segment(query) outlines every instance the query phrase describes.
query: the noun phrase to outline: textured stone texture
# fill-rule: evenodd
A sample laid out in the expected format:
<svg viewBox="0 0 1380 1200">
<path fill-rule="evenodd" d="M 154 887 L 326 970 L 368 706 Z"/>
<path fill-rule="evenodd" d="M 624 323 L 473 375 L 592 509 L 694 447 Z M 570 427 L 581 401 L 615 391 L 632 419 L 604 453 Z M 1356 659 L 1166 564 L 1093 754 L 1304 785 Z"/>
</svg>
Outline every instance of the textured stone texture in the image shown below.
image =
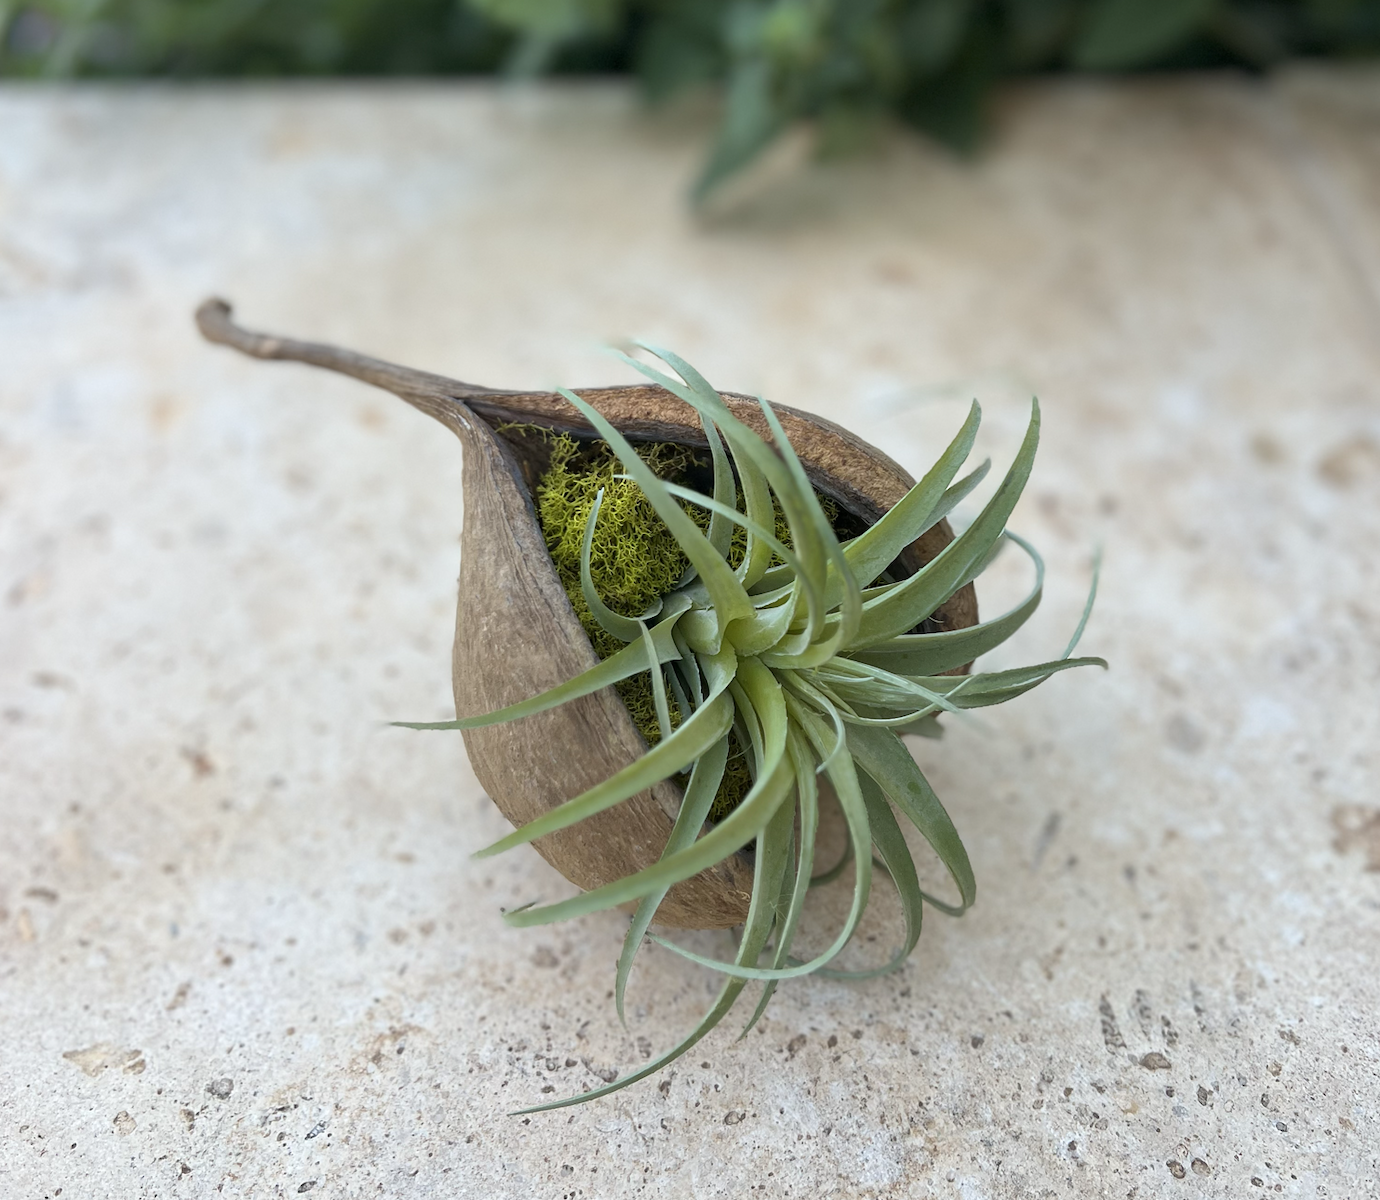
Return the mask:
<svg viewBox="0 0 1380 1200">
<path fill-rule="evenodd" d="M 0 91 L 0 1028 L 0 1190 L 13 1197 L 324 1196 L 879 1196 L 1374 1196 L 1378 1185 L 1380 893 L 1380 78 L 1308 73 L 1263 87 L 1225 78 L 1117 87 L 1075 83 L 1010 95 L 991 154 L 965 169 L 905 138 L 866 161 L 809 168 L 780 155 L 698 222 L 678 202 L 704 133 L 694 114 L 646 119 L 620 89 L 583 88 L 514 95 L 468 87 Z M 713 980 L 653 947 L 640 959 L 626 1032 L 609 1000 L 623 917 L 540 932 L 506 930 L 498 911 L 563 887 L 533 852 L 475 864 L 467 856 L 505 829 L 469 774 L 459 738 L 389 729 L 386 720 L 446 715 L 461 457 L 450 435 L 383 395 L 299 368 L 248 363 L 195 338 L 190 309 L 212 290 L 233 298 L 246 321 L 500 386 L 622 380 L 596 342 L 634 331 L 672 343 L 725 387 L 757 390 L 843 422 L 914 470 L 977 395 L 989 413 L 983 449 L 1006 461 L 1033 391 L 1046 403 L 1046 444 L 1015 524 L 1048 552 L 1048 601 L 1001 663 L 1057 654 L 1077 616 L 1095 543 L 1106 544 L 1105 587 L 1085 646 L 1111 659 L 916 747 L 971 847 L 981 899 L 962 922 L 935 916 L 905 970 L 859 987 L 809 979 L 785 986 L 745 1044 L 726 1026 L 664 1076 L 597 1104 L 524 1120 L 503 1114 L 634 1065 L 696 1020 Z M 883 896 L 855 961 L 886 952 L 896 913 Z M 984 594 L 991 613 L 1026 582 L 1014 558 Z"/>
</svg>

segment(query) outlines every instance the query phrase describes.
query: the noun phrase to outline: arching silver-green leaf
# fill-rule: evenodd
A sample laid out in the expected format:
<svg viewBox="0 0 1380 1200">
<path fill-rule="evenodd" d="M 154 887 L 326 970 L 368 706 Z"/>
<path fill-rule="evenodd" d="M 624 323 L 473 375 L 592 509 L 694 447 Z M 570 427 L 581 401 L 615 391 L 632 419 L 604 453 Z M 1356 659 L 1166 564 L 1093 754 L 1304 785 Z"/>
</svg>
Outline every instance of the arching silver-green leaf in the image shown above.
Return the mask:
<svg viewBox="0 0 1380 1200">
<path fill-rule="evenodd" d="M 879 666 L 894 674 L 913 676 L 937 675 L 970 662 L 1005 642 L 1029 619 L 1041 602 L 1045 567 L 1042 558 L 1026 540 L 1008 531 L 1005 536 L 1025 550 L 1035 564 L 1036 580 L 1031 592 L 1016 606 L 1000 617 L 965 628 L 918 635 L 902 635 L 848 655 L 853 660 Z"/>
<path fill-rule="evenodd" d="M 1084 666 L 1108 667 L 1106 661 L 1098 656 L 1055 660 L 1055 661 L 1007 671 L 977 674 L 967 677 L 971 681 L 960 695 L 954 695 L 948 683 L 952 676 L 925 678 L 922 683 L 933 686 L 938 685 L 935 690 L 948 689 L 952 702 L 960 708 L 967 709 L 990 706 L 1003 703 L 1029 691 L 1059 672 Z"/>
<path fill-rule="evenodd" d="M 755 783 L 737 807 L 723 820 L 692 845 L 640 871 L 564 901 L 505 914 L 505 920 L 517 926 L 542 924 L 612 907 L 635 900 L 662 886 L 669 886 L 719 862 L 751 841 L 792 790 L 793 777 L 786 756 L 786 711 L 780 691 L 766 670 L 749 658 L 740 662 L 736 682 L 750 690 L 758 718 L 762 721 L 764 751 Z M 696 713 L 697 717 L 719 701 L 713 700 Z M 660 746 L 648 751 L 648 755 L 656 753 Z"/>
<path fill-rule="evenodd" d="M 844 546 L 843 551 L 860 587 L 867 587 L 931 524 L 930 515 L 971 451 L 981 420 L 981 407 L 974 400 L 961 429 L 928 473 L 874 524 Z"/>
<path fill-rule="evenodd" d="M 752 841 L 778 807 L 791 795 L 793 780 L 787 763 L 783 755 L 772 771 L 759 777 L 749 792 L 729 816 L 687 848 L 665 860 L 616 881 L 560 902 L 504 913 L 504 920 L 517 928 L 546 924 L 612 908 L 636 900 L 659 888 L 668 887 L 720 862 Z"/>
<path fill-rule="evenodd" d="M 775 947 L 771 966 L 778 969 L 788 965 L 791 947 L 810 887 L 818 822 L 818 790 L 815 770 L 809 754 L 798 734 L 793 729 L 788 735 L 788 752 L 795 776 L 799 819 L 799 848 L 795 870 L 783 879 L 783 889 L 789 881 L 790 891 L 777 922 Z M 760 1001 L 739 1037 L 745 1037 L 763 1014 L 777 986 L 776 981 L 768 981 L 764 986 Z"/>
<path fill-rule="evenodd" d="M 793 965 L 763 968 L 713 959 L 654 935 L 653 940 L 685 958 L 733 977 L 763 980 L 784 980 L 814 973 L 837 955 L 851 939 L 866 907 L 871 885 L 871 839 L 865 805 L 852 759 L 845 755 L 834 759 L 827 771 L 848 825 L 854 854 L 855 872 L 854 897 L 843 926 L 826 949 L 810 960 Z M 817 757 L 827 754 L 830 744 L 825 722 L 788 694 L 784 700 L 793 720 L 803 731 Z"/>
<path fill-rule="evenodd" d="M 801 563 L 800 572 L 814 581 L 814 590 L 809 593 L 823 595 L 827 577 L 828 562 L 819 544 L 819 528 L 811 507 L 823 518 L 811 488 L 802 492 L 797 478 L 786 461 L 757 434 L 732 414 L 717 392 L 688 364 L 670 352 L 645 342 L 637 343 L 669 364 L 687 380 L 685 384 L 621 352 L 616 352 L 618 357 L 716 423 L 733 450 L 735 460 L 741 465 L 745 459 L 751 461 L 766 477 L 781 504 L 791 531 L 793 545 Z M 811 641 L 816 637 L 825 615 L 823 604 L 809 608 Z M 769 406 L 763 404 L 764 411 L 770 414 Z M 782 442 L 789 446 L 783 435 Z"/>
<path fill-rule="evenodd" d="M 1032 416 L 1022 446 L 1001 485 L 975 521 L 927 565 L 880 598 L 865 603 L 859 633 L 848 643 L 847 650 L 859 650 L 902 634 L 928 616 L 968 579 L 971 571 L 996 544 L 1028 478 L 1039 440 L 1040 414 L 1038 402 L 1032 402 Z"/>
<path fill-rule="evenodd" d="M 705 823 L 723 777 L 728 753 L 728 740 L 725 736 L 697 760 L 685 789 L 682 804 L 661 857 L 665 859 L 692 843 Z M 633 916 L 616 969 L 615 990 L 615 1005 L 619 1018 L 625 1025 L 624 1000 L 627 982 L 635 956 L 662 900 L 670 888 L 651 891 L 641 899 Z"/>
<path fill-rule="evenodd" d="M 770 552 L 778 555 L 789 568 L 799 576 L 802 572 L 802 565 L 797 555 L 778 540 L 774 533 L 730 505 L 680 485 L 666 484 L 666 489 L 672 496 L 689 502 L 710 512 L 717 518 L 722 518 L 725 522 L 740 525 L 763 544 Z"/>
<path fill-rule="evenodd" d="M 1080 642 L 1090 618 L 1097 593 L 1100 577 L 1102 553 L 1100 546 L 1094 553 L 1092 575 L 1087 599 L 1075 631 L 1062 656 L 1065 660 L 1069 658 Z"/>
<path fill-rule="evenodd" d="M 731 1009 L 746 984 L 745 980 L 730 979 L 725 982 L 714 1004 L 691 1033 L 673 1048 L 628 1076 L 579 1095 L 520 1110 L 518 1115 L 562 1108 L 611 1094 L 659 1071 L 682 1056 L 716 1026 Z M 775 865 L 759 859 L 754 868 L 754 893 L 735 961 L 746 964 L 755 963 L 760 955 L 772 928 L 772 920 L 763 918 L 763 909 L 770 906 L 759 902 L 758 897 L 767 895 L 775 881 L 768 877 L 768 870 Z"/>
<path fill-rule="evenodd" d="M 958 886 L 962 902 L 961 907 L 952 910 L 956 915 L 972 905 L 976 897 L 976 884 L 969 858 L 957 831 L 934 791 L 902 742 L 890 731 L 851 726 L 848 733 L 850 747 L 860 768 L 878 784 L 886 795 L 908 818 L 936 852 Z"/>
<path fill-rule="evenodd" d="M 710 448 L 713 467 L 713 500 L 725 508 L 731 508 L 736 498 L 736 486 L 728 457 L 713 422 L 702 415 L 701 424 Z M 709 541 L 726 561 L 729 556 L 732 528 L 719 510 L 712 514 L 707 535 Z"/>
<path fill-rule="evenodd" d="M 662 741 L 669 740 L 672 734 L 665 680 L 662 669 L 658 666 L 649 671 L 653 692 L 653 702 L 658 721 L 658 730 Z M 655 649 L 648 627 L 640 622 L 642 639 L 648 651 L 649 660 L 655 655 Z"/>
<path fill-rule="evenodd" d="M 859 773 L 859 782 L 866 805 L 875 848 L 895 888 L 902 907 L 905 933 L 901 946 L 890 960 L 875 968 L 858 970 L 823 968 L 820 973 L 823 977 L 854 980 L 874 978 L 899 968 L 906 960 L 918 942 L 922 929 L 924 894 L 921 889 L 913 860 L 900 828 L 879 785 L 865 773 Z"/>
<path fill-rule="evenodd" d="M 419 730 L 466 730 L 487 727 L 543 712 L 600 690 L 655 666 L 649 662 L 646 646 L 639 639 L 570 680 L 528 699 L 482 715 L 450 721 L 429 723 L 395 722 L 397 726 Z M 673 638 L 675 626 L 689 608 L 688 600 L 673 595 L 667 599 L 663 617 L 650 631 L 659 664 L 674 661 L 682 655 Z"/>
<path fill-rule="evenodd" d="M 485 858 L 568 827 L 624 801 L 641 791 L 683 771 L 727 734 L 732 726 L 733 706 L 727 696 L 719 695 L 711 698 L 672 733 L 633 762 L 594 787 L 521 826 L 505 837 L 475 853 L 475 858 Z"/>
<path fill-rule="evenodd" d="M 986 459 L 976 468 L 948 488 L 930 514 L 925 527 L 921 529 L 922 534 L 945 518 L 973 491 L 979 486 L 990 472 L 992 460 Z"/>
<path fill-rule="evenodd" d="M 928 679 L 918 680 L 894 674 L 880 667 L 847 659 L 838 659 L 814 673 L 819 681 L 828 685 L 832 693 L 849 702 L 867 704 L 884 709 L 891 709 L 896 715 L 911 714 L 916 718 L 923 713 L 917 706 L 929 705 L 934 710 L 957 712 L 963 706 L 951 696 L 958 690 L 968 690 L 974 677 L 941 676 L 937 687 L 927 686 L 935 681 Z"/>
</svg>

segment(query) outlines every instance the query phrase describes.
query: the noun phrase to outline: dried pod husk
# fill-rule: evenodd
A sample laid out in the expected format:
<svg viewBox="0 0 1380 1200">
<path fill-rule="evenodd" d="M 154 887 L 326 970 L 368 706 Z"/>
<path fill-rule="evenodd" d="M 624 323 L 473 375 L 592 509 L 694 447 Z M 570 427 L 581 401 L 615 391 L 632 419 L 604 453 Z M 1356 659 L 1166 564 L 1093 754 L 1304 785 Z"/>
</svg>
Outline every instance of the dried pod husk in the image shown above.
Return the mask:
<svg viewBox="0 0 1380 1200">
<path fill-rule="evenodd" d="M 478 715 L 525 699 L 574 677 L 599 662 L 551 561 L 533 506 L 534 483 L 544 468 L 541 440 L 504 432 L 509 426 L 534 426 L 588 438 L 594 429 L 557 393 L 489 389 L 398 366 L 326 345 L 256 334 L 235 325 L 225 301 L 208 299 L 196 313 L 204 337 L 258 358 L 296 361 L 340 372 L 386 389 L 440 422 L 459 437 L 464 451 L 462 552 L 453 661 L 453 687 L 458 718 Z M 508 820 L 519 827 L 605 779 L 646 752 L 646 745 L 616 691 L 607 689 L 524 719 L 463 732 L 475 776 Z M 626 877 L 658 861 L 683 798 L 679 786 L 668 780 L 611 809 L 531 843 L 566 879 L 586 891 Z M 813 487 L 866 527 L 903 497 L 915 481 L 888 456 L 831 422 L 784 406 L 772 406 Z M 699 418 L 685 403 L 655 385 L 581 389 L 576 393 L 630 440 L 707 447 Z M 725 928 L 743 923 L 752 894 L 752 864 L 742 853 L 673 886 L 657 910 L 657 923 L 678 928 Z M 892 570 L 907 575 L 935 557 L 954 537 L 946 520 L 938 522 L 904 551 Z M 956 593 L 926 621 L 929 629 L 962 629 L 977 623 L 977 601 L 971 582 Z M 772 435 L 755 400 L 723 392 L 732 413 L 766 439 Z"/>
</svg>

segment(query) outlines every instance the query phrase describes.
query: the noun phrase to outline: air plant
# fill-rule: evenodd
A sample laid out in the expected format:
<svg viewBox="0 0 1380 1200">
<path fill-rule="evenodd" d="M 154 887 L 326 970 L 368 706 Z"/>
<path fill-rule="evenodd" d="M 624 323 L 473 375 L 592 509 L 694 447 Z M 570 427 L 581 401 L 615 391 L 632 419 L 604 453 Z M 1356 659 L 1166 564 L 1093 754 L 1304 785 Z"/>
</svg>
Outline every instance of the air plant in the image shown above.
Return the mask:
<svg viewBox="0 0 1380 1200">
<path fill-rule="evenodd" d="M 610 1094 L 660 1070 L 691 1048 L 724 1018 L 751 981 L 763 986 L 743 1032 L 758 1022 L 779 982 L 809 974 L 860 980 L 901 966 L 918 942 L 924 905 L 958 916 L 976 899 L 974 874 L 957 830 L 899 735 L 939 736 L 938 716 L 1012 700 L 1060 671 L 1103 660 L 1072 656 L 1092 608 L 1093 592 L 1064 655 L 1055 660 L 997 672 L 965 673 L 971 661 L 1007 640 L 1033 613 L 1041 598 L 1044 566 L 1034 548 L 1004 528 L 1030 474 L 1041 428 L 1037 402 L 1013 464 L 974 521 L 954 538 L 943 520 L 986 476 L 988 463 L 958 479 L 979 428 L 977 403 L 935 465 L 872 523 L 852 538 L 840 539 L 782 422 L 803 415 L 719 394 L 693 367 L 668 350 L 637 342 L 675 375 L 619 352 L 619 357 L 653 382 L 660 431 L 674 405 L 683 431 L 695 425 L 713 470 L 708 492 L 659 477 L 625 433 L 637 420 L 611 421 L 609 395 L 493 393 L 324 348 L 248 334 L 230 324 L 228 307 L 211 302 L 198 313 L 204 333 L 263 357 L 295 358 L 341 369 L 391 388 L 466 437 L 466 534 L 482 514 L 471 510 L 471 474 L 484 471 L 483 488 L 512 484 L 523 475 L 511 460 L 506 480 L 493 468 L 503 455 L 472 459 L 474 409 L 512 419 L 541 414 L 603 441 L 677 544 L 688 566 L 677 584 L 636 616 L 615 611 L 597 587 L 591 555 L 604 495 L 591 505 L 582 534 L 579 593 L 612 652 L 550 687 L 551 665 L 524 674 L 523 663 L 560 656 L 530 628 L 502 630 L 505 642 L 540 646 L 508 669 L 502 688 L 528 692 L 515 702 L 481 704 L 461 684 L 486 638 L 503 628 L 491 604 L 477 630 L 465 631 L 469 541 L 464 550 L 456 649 L 457 719 L 407 727 L 464 732 L 480 777 L 517 829 L 477 853 L 482 858 L 534 842 L 584 891 L 567 899 L 508 910 L 507 923 L 533 927 L 622 906 L 633 910 L 616 968 L 615 1003 L 620 1019 L 634 957 L 646 938 L 726 977 L 718 996 L 697 1026 L 679 1044 L 614 1083 L 525 1111 L 555 1108 Z M 512 742 L 487 747 L 469 739 L 612 696 L 611 685 L 649 673 L 659 737 L 591 782 L 555 800 L 531 796 L 534 762 L 511 762 Z M 1009 541 L 1031 557 L 1036 582 L 1024 600 L 995 620 L 936 627 L 935 621 Z M 900 900 L 905 934 L 893 958 L 871 970 L 845 971 L 830 964 L 850 942 L 867 907 L 875 870 L 889 878 Z M 851 861 L 854 882 L 847 915 L 827 947 L 807 957 L 792 952 L 810 888 L 839 875 Z M 815 871 L 822 776 L 831 785 L 847 829 L 848 853 L 829 871 Z M 958 904 L 924 891 L 896 813 L 912 824 L 939 856 L 957 888 Z M 733 958 L 713 959 L 651 932 L 652 924 L 718 928 L 742 923 Z M 752 778 L 745 796 L 712 820 L 733 741 L 743 748 Z M 615 810 L 639 827 L 647 812 L 666 811 L 670 830 L 606 840 L 586 832 Z M 942 532 L 928 561 L 905 574 L 908 550 Z M 851 436 L 813 420 L 838 458 Z M 544 551 L 516 538 L 512 550 L 519 559 Z M 547 757 L 580 757 L 574 745 L 547 747 Z M 890 462 L 867 446 L 869 463 Z"/>
</svg>

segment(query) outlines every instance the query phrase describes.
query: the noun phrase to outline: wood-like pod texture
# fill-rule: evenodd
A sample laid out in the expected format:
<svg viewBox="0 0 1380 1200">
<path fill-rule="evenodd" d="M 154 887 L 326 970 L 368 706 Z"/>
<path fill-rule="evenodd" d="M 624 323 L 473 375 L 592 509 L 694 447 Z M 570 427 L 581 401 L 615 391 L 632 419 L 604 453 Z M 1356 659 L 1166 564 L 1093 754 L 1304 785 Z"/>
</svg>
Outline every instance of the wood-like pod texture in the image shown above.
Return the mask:
<svg viewBox="0 0 1380 1200">
<path fill-rule="evenodd" d="M 462 442 L 464 517 L 452 681 L 458 718 L 477 715 L 527 698 L 575 676 L 599 661 L 556 576 L 533 506 L 531 484 L 540 466 L 531 459 L 532 439 L 503 436 L 505 424 L 536 425 L 589 438 L 594 430 L 556 393 L 498 391 L 396 366 L 334 347 L 253 333 L 233 324 L 228 303 L 209 299 L 196 313 L 204 337 L 260 358 L 302 362 L 343 373 L 388 390 L 451 429 Z M 462 734 L 477 778 L 509 822 L 520 826 L 608 777 L 646 752 L 645 744 L 615 690 L 610 688 L 544 713 Z M 668 780 L 597 816 L 533 842 L 539 853 L 567 879 L 582 889 L 594 888 L 643 869 L 659 859 L 681 802 L 680 787 Z M 865 524 L 871 524 L 900 499 L 915 481 L 889 457 L 831 422 L 779 405 L 773 408 L 815 488 Z M 742 853 L 672 887 L 658 911 L 658 923 L 679 928 L 726 928 L 744 921 L 752 887 L 752 862 Z M 658 386 L 634 385 L 577 391 L 629 439 L 707 446 L 698 418 L 688 406 Z M 926 623 L 933 628 L 964 628 L 977 622 L 976 596 L 970 583 L 948 600 Z M 895 569 L 909 573 L 933 558 L 954 536 L 942 521 L 905 550 Z M 764 437 L 771 437 L 755 400 L 723 393 L 734 414 Z"/>
</svg>

